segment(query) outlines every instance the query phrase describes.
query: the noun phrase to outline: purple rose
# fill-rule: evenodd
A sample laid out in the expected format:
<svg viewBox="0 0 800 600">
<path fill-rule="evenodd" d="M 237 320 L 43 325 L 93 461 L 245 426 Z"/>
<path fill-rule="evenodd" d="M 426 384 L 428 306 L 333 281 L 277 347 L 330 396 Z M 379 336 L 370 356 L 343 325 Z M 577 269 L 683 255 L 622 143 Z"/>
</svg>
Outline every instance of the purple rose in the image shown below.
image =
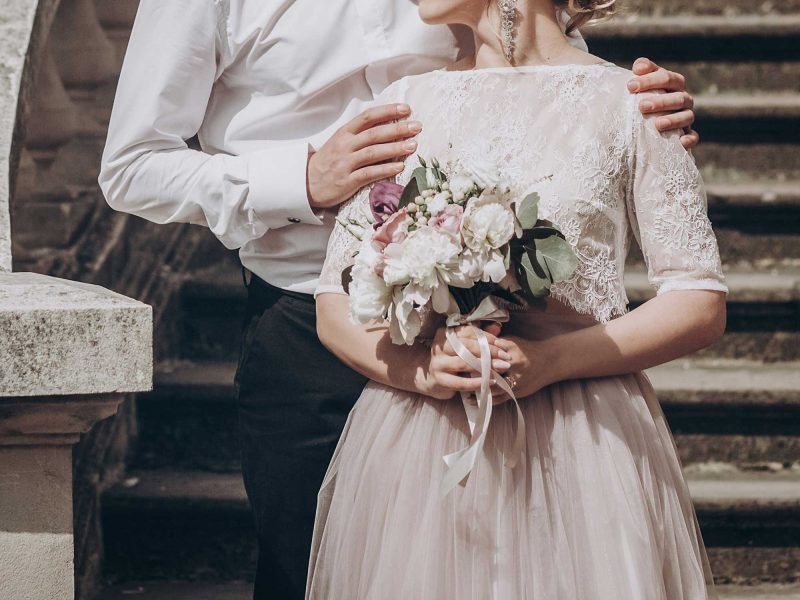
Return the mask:
<svg viewBox="0 0 800 600">
<path fill-rule="evenodd" d="M 404 187 L 394 182 L 388 181 L 380 181 L 373 186 L 369 196 L 371 212 L 377 221 L 375 225 L 376 230 L 382 224 L 391 216 L 398 211 L 401 196 L 404 190 Z"/>
</svg>

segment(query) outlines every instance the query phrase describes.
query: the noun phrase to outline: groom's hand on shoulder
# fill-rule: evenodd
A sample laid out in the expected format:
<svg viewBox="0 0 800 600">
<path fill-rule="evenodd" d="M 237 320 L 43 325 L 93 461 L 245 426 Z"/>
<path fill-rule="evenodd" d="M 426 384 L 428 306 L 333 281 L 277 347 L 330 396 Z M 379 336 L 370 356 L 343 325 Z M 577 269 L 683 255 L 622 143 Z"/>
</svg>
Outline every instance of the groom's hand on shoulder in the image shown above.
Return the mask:
<svg viewBox="0 0 800 600">
<path fill-rule="evenodd" d="M 413 138 L 423 129 L 419 122 L 406 120 L 412 112 L 407 104 L 389 104 L 368 109 L 336 131 L 330 139 L 316 151 L 310 150 L 307 172 L 307 190 L 310 205 L 315 208 L 332 208 L 345 201 L 361 188 L 372 183 L 398 175 L 404 168 L 403 160 L 415 151 L 417 146 Z"/>
<path fill-rule="evenodd" d="M 655 125 L 662 132 L 677 130 L 682 132 L 681 141 L 686 150 L 699 145 L 699 135 L 691 128 L 695 120 L 694 99 L 687 91 L 684 75 L 667 70 L 646 58 L 638 58 L 632 67 L 635 77 L 627 84 L 631 93 L 661 92 L 640 102 L 641 113 L 659 115 Z"/>
</svg>

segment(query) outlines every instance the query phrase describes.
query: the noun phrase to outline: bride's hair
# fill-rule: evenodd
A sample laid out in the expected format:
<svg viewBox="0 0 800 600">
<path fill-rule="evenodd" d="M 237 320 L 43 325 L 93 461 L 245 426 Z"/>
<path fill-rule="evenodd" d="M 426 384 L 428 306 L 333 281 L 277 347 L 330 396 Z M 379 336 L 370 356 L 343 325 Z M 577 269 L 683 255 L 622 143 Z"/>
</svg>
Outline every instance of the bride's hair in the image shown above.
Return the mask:
<svg viewBox="0 0 800 600">
<path fill-rule="evenodd" d="M 567 34 L 582 27 L 591 21 L 595 21 L 612 16 L 617 10 L 617 0 L 553 0 L 556 6 L 565 10 L 571 16 L 567 29 Z"/>
</svg>

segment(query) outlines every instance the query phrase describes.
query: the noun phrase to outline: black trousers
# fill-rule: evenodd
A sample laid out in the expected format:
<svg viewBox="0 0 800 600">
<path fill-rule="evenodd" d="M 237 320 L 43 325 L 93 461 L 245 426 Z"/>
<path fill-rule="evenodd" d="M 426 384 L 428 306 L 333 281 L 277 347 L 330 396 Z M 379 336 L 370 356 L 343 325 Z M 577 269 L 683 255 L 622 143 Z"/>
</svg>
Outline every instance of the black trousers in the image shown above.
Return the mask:
<svg viewBox="0 0 800 600">
<path fill-rule="evenodd" d="M 303 599 L 318 491 L 349 412 L 366 384 L 366 379 L 343 364 L 319 342 L 316 332 L 315 302 L 312 296 L 279 290 L 253 275 L 248 284 L 248 298 L 241 353 L 236 378 L 244 482 L 254 515 L 259 544 L 259 556 L 254 595 L 254 600 Z"/>
</svg>

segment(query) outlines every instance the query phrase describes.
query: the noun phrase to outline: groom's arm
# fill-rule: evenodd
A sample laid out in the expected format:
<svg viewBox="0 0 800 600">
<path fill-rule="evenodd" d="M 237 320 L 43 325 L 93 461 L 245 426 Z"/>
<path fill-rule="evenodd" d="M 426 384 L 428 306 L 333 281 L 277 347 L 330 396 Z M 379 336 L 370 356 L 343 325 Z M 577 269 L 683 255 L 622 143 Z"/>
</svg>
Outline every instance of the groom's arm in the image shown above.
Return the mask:
<svg viewBox="0 0 800 600">
<path fill-rule="evenodd" d="M 111 207 L 159 223 L 184 222 L 207 226 L 230 249 L 262 237 L 267 231 L 300 223 L 320 225 L 315 209 L 333 206 L 347 199 L 358 187 L 397 174 L 404 166 L 399 162 L 383 162 L 392 157 L 404 157 L 416 149 L 412 139 L 422 126 L 405 120 L 411 109 L 395 104 L 369 109 L 341 128 L 311 159 L 308 140 L 259 140 L 258 149 L 238 155 L 212 154 L 190 149 L 186 143 L 202 126 L 214 84 L 230 60 L 224 17 L 213 0 L 141 0 L 119 81 L 98 183 Z"/>
<path fill-rule="evenodd" d="M 269 229 L 287 226 L 294 223 L 322 224 L 308 203 L 305 184 L 308 144 L 303 140 L 274 142 L 265 141 L 257 150 L 240 155 L 210 154 L 188 148 L 186 141 L 195 135 L 203 123 L 214 83 L 227 57 L 227 47 L 216 3 L 209 0 L 141 0 L 120 77 L 99 177 L 100 185 L 111 207 L 158 223 L 185 222 L 207 226 L 230 249 L 261 237 Z"/>
<path fill-rule="evenodd" d="M 687 91 L 686 81 L 683 75 L 667 70 L 646 58 L 638 58 L 632 69 L 635 75 L 628 85 L 630 93 L 655 92 L 663 92 L 641 102 L 640 107 L 641 113 L 659 115 L 655 125 L 662 132 L 681 130 L 681 143 L 687 150 L 699 145 L 699 134 L 691 128 L 695 120 L 694 99 Z"/>
</svg>

